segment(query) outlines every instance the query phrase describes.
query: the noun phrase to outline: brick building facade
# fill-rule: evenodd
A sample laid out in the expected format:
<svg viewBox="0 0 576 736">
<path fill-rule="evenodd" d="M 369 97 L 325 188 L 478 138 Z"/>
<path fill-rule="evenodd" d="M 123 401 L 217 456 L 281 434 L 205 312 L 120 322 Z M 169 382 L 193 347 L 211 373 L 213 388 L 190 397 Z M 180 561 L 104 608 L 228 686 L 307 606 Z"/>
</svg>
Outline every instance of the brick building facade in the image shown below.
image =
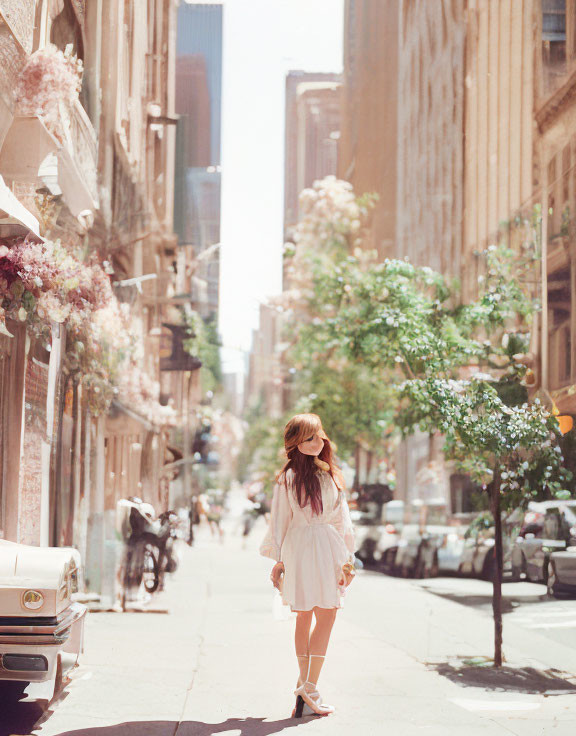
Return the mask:
<svg viewBox="0 0 576 736">
<path fill-rule="evenodd" d="M 5 539 L 32 544 L 72 545 L 80 549 L 86 562 L 86 586 L 112 603 L 119 552 L 115 524 L 117 500 L 125 496 L 141 496 L 160 512 L 169 507 L 171 473 L 163 469 L 175 457 L 169 448 L 171 427 L 163 418 L 170 400 L 180 402 L 171 422 L 184 422 L 182 405 L 190 413 L 196 400 L 194 374 L 200 362 L 165 372 L 160 366 L 160 340 L 166 321 L 172 321 L 174 284 L 190 264 L 177 256 L 173 226 L 174 212 L 176 1 L 126 2 L 119 0 L 0 0 L 0 173 L 6 186 L 0 186 L 0 239 L 27 232 L 34 238 L 59 239 L 76 257 L 101 265 L 110 276 L 116 300 L 125 305 L 137 324 L 132 339 L 141 346 L 139 369 L 149 385 L 161 385 L 156 416 L 147 415 L 120 392 L 116 394 L 108 414 L 98 416 L 92 411 L 81 372 L 71 371 L 65 360 L 68 348 L 66 323 L 53 325 L 49 337 L 40 339 L 22 324 L 6 322 L 12 336 L 0 335 L 0 535 Z M 82 91 L 60 123 L 64 132 L 55 137 L 40 114 L 22 116 L 15 105 L 14 93 L 22 70 L 31 55 L 51 44 L 83 61 Z"/>
</svg>

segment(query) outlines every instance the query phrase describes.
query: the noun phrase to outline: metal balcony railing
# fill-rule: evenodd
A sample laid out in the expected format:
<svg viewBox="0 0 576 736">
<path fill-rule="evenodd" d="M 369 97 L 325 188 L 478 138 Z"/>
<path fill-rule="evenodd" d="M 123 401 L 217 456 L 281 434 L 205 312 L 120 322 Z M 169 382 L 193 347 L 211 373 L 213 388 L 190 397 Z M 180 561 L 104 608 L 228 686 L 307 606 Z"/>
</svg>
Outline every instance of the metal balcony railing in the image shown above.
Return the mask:
<svg viewBox="0 0 576 736">
<path fill-rule="evenodd" d="M 66 141 L 66 147 L 75 164 L 79 174 L 82 179 L 94 202 L 98 203 L 97 168 L 97 157 L 98 153 L 96 133 L 86 112 L 79 101 L 76 101 L 70 112 L 69 121 L 69 134 Z"/>
</svg>

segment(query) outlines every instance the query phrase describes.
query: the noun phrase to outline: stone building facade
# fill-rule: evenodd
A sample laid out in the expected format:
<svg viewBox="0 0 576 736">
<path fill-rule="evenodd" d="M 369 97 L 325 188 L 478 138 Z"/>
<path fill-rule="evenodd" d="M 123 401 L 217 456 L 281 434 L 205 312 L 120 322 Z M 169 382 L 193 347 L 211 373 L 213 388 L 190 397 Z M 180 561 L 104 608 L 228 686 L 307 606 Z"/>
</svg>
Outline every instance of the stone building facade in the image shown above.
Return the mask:
<svg viewBox="0 0 576 736">
<path fill-rule="evenodd" d="M 373 190 L 380 194 L 367 244 L 378 249 L 381 256 L 409 257 L 412 261 L 460 277 L 466 294 L 474 293 L 480 266 L 474 253 L 502 240 L 514 246 L 522 239 L 521 224 L 535 215 L 542 247 L 541 278 L 534 291 L 540 293 L 543 309 L 535 321 L 532 348 L 537 391 L 563 412 L 576 413 L 576 293 L 573 214 L 576 118 L 574 112 L 576 5 L 570 0 L 468 0 L 459 4 L 445 0 L 347 0 L 346 5 L 345 63 L 339 173 L 353 183 L 358 194 Z M 399 497 L 408 500 L 424 495 L 416 476 L 438 455 L 438 447 L 426 437 L 416 437 L 401 446 L 398 459 Z M 466 507 L 462 479 L 445 477 L 436 490 L 449 511 L 462 511 Z M 386 69 L 376 62 L 382 36 L 394 36 Z M 382 108 L 392 99 L 391 121 L 381 115 Z M 369 119 L 382 120 L 381 128 L 369 131 Z M 384 149 L 388 154 L 386 162 L 375 158 Z M 384 170 L 389 194 L 383 197 Z"/>
<path fill-rule="evenodd" d="M 542 0 L 542 13 L 539 17 L 541 45 L 536 54 L 535 117 L 537 126 L 537 158 L 539 175 L 539 199 L 542 209 L 542 284 L 542 321 L 540 351 L 536 365 L 540 372 L 539 383 L 549 393 L 562 413 L 576 415 L 576 229 L 574 223 L 576 203 L 575 175 L 576 161 L 576 58 L 575 54 L 576 8 L 573 2 L 553 3 Z"/>
<path fill-rule="evenodd" d="M 338 155 L 338 177 L 350 182 L 357 193 L 374 192 L 379 196 L 378 204 L 373 213 L 366 246 L 378 250 L 379 257 L 383 258 L 394 254 L 396 240 L 397 162 L 396 156 L 398 107 L 398 31 L 400 3 L 389 0 L 373 0 L 369 2 L 346 2 L 345 9 L 343 86 Z"/>
<path fill-rule="evenodd" d="M 465 16 L 463 4 L 439 0 L 423 3 L 416 1 L 400 2 L 398 34 L 399 42 L 398 71 L 396 255 L 409 255 L 414 261 L 442 271 L 459 268 L 462 245 L 463 179 L 463 157 L 462 134 L 463 124 Z"/>
</svg>

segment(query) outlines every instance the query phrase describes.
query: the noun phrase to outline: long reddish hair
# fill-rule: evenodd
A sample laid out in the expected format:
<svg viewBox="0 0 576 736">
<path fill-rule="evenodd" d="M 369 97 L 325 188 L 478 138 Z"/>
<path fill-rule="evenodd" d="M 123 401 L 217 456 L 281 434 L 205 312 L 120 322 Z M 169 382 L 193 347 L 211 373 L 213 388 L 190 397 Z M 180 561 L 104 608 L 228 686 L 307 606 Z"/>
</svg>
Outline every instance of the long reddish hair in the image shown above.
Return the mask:
<svg viewBox="0 0 576 736">
<path fill-rule="evenodd" d="M 322 426 L 319 416 L 315 414 L 297 414 L 286 425 L 284 433 L 284 441 L 287 461 L 277 476 L 277 479 L 291 467 L 294 473 L 294 486 L 299 505 L 303 507 L 310 501 L 313 512 L 321 515 L 323 508 L 320 482 L 318 476 L 318 466 L 314 461 L 316 457 L 299 452 L 298 446 L 312 435 L 318 433 L 323 440 L 324 445 L 318 458 L 328 464 L 330 474 L 339 490 L 344 489 L 344 480 L 340 469 L 336 464 L 332 449 L 332 445 Z"/>
</svg>

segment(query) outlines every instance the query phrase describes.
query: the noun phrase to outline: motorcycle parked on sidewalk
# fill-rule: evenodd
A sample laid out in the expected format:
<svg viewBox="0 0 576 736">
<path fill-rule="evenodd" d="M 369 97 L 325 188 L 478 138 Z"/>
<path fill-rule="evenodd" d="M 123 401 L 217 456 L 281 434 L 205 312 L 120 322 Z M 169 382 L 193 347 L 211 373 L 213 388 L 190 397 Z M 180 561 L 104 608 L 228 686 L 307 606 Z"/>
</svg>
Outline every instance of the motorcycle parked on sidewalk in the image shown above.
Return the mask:
<svg viewBox="0 0 576 736">
<path fill-rule="evenodd" d="M 140 498 L 132 497 L 118 501 L 118 523 L 125 545 L 120 574 L 121 595 L 120 600 L 122 610 L 126 612 L 128 602 L 138 596 L 141 590 L 150 595 L 164 588 L 164 575 L 175 571 L 178 563 L 174 551 L 174 543 L 177 536 L 178 518 L 174 511 L 165 511 L 157 520 L 153 506 L 144 502 Z"/>
</svg>

